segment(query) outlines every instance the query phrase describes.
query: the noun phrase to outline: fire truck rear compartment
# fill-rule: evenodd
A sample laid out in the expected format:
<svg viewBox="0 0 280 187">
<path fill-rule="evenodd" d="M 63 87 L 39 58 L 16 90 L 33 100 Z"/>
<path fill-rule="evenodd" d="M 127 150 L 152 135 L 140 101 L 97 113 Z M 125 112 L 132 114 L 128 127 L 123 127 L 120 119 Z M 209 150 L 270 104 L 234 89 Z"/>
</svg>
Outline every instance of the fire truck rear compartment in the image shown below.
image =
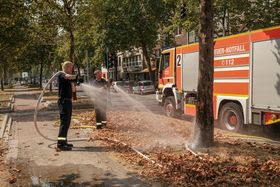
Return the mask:
<svg viewBox="0 0 280 187">
<path fill-rule="evenodd" d="M 271 112 L 280 114 L 280 38 L 271 40 L 256 42 L 252 44 L 252 56 L 251 91 L 252 121 L 253 124 L 261 124 L 265 125 L 272 124 L 273 121 L 278 122 L 280 118 L 274 119 L 276 116 L 278 117 L 280 115 L 271 115 L 267 114 Z M 271 116 L 270 118 L 266 116 Z"/>
</svg>

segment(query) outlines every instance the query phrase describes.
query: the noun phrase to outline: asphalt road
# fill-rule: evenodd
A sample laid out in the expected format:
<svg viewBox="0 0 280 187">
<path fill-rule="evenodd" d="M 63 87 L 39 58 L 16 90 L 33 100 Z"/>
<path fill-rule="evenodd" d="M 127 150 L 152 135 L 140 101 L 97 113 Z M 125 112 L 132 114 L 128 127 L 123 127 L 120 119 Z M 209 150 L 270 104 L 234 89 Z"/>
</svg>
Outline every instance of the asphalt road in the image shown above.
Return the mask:
<svg viewBox="0 0 280 187">
<path fill-rule="evenodd" d="M 116 110 L 122 110 L 137 111 L 141 111 L 150 112 L 158 114 L 164 114 L 163 111 L 163 109 L 156 100 L 156 98 L 155 94 L 140 95 L 132 94 L 127 94 L 111 93 L 111 105 L 108 106 L 110 106 L 109 109 Z"/>
</svg>

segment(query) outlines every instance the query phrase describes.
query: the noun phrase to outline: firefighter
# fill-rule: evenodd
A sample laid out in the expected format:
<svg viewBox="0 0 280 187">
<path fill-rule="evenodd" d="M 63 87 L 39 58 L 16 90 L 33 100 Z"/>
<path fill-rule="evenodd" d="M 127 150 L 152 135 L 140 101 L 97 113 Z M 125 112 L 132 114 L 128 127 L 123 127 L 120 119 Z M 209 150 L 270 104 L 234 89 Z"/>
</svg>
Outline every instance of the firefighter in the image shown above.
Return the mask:
<svg viewBox="0 0 280 187">
<path fill-rule="evenodd" d="M 58 137 L 57 146 L 58 149 L 63 151 L 72 150 L 73 145 L 67 143 L 67 135 L 69 127 L 71 122 L 72 110 L 72 93 L 75 89 L 74 82 L 76 82 L 78 78 L 78 76 L 74 75 L 72 75 L 73 69 L 73 63 L 69 61 L 65 61 L 62 65 L 63 72 L 60 73 L 57 78 L 58 86 L 58 105 L 60 116 L 60 125 Z"/>
<path fill-rule="evenodd" d="M 102 127 L 107 125 L 107 119 L 106 112 L 107 108 L 108 90 L 108 85 L 107 81 L 103 78 L 102 79 L 102 74 L 100 70 L 96 70 L 94 73 L 95 77 L 95 79 L 92 83 L 92 86 L 96 88 L 95 98 L 94 104 L 96 116 L 96 125 L 97 129 L 101 129 Z"/>
</svg>

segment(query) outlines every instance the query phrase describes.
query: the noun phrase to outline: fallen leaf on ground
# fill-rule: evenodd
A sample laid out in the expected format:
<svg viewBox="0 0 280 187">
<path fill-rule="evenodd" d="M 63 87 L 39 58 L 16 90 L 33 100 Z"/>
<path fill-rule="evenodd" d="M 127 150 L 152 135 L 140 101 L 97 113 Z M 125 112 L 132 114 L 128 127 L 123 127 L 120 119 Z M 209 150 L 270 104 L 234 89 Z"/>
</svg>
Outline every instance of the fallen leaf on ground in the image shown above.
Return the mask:
<svg viewBox="0 0 280 187">
<path fill-rule="evenodd" d="M 12 184 L 16 183 L 17 182 L 17 178 L 15 177 L 11 177 L 13 178 L 9 178 L 9 183 Z"/>
</svg>

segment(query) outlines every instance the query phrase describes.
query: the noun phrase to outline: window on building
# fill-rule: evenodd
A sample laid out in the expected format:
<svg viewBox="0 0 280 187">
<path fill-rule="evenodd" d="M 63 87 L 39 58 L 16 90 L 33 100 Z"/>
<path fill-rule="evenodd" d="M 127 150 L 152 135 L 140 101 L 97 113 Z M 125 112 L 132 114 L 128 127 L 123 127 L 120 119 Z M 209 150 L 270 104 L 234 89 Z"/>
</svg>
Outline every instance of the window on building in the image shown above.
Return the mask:
<svg viewBox="0 0 280 187">
<path fill-rule="evenodd" d="M 126 67 L 126 58 L 124 58 L 123 61 L 123 67 Z"/>
<path fill-rule="evenodd" d="M 118 66 L 122 66 L 122 58 L 120 57 L 118 57 Z"/>
<path fill-rule="evenodd" d="M 198 38 L 196 32 L 194 31 L 190 31 L 192 32 L 188 32 L 188 42 L 189 44 L 192 43 L 198 42 Z"/>
<path fill-rule="evenodd" d="M 178 36 L 182 35 L 182 27 L 177 27 L 175 31 L 175 37 Z"/>
</svg>

